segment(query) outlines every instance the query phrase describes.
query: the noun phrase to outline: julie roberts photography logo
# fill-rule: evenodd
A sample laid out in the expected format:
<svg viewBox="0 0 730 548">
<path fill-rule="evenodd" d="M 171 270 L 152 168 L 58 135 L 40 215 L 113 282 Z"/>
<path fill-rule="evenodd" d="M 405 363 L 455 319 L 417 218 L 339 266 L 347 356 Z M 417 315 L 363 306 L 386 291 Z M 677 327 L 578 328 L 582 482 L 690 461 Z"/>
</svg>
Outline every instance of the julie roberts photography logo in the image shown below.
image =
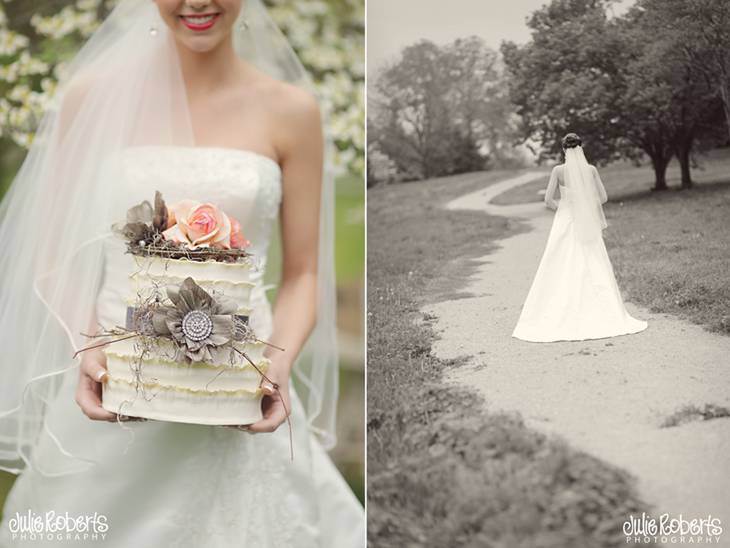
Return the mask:
<svg viewBox="0 0 730 548">
<path fill-rule="evenodd" d="M 90 541 L 105 540 L 109 527 L 108 519 L 104 514 L 95 513 L 89 514 L 71 515 L 67 512 L 61 513 L 50 511 L 40 514 L 28 510 L 22 514 L 18 512 L 8 520 L 8 526 L 13 540 L 22 541 Z"/>
<path fill-rule="evenodd" d="M 720 518 L 709 516 L 705 517 L 688 519 L 681 514 L 675 518 L 667 514 L 662 514 L 658 518 L 642 513 L 641 517 L 632 515 L 623 523 L 623 530 L 627 544 L 655 544 L 659 543 L 663 545 L 676 544 L 709 544 L 716 545 L 720 543 L 720 539 L 723 531 Z"/>
</svg>

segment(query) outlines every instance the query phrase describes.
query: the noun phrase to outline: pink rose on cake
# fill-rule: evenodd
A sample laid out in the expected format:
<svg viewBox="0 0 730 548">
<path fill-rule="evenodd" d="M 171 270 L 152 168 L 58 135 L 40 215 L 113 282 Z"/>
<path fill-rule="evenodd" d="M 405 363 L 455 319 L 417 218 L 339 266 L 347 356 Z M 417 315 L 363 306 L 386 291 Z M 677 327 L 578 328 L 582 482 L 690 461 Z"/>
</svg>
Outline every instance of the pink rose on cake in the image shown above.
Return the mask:
<svg viewBox="0 0 730 548">
<path fill-rule="evenodd" d="M 235 219 L 231 218 L 231 227 L 232 225 L 230 242 L 232 248 L 244 249 L 250 245 L 250 242 L 246 239 L 244 237 L 241 231 L 241 227 L 239 222 Z"/>
<path fill-rule="evenodd" d="M 214 204 L 197 202 L 193 200 L 184 200 L 169 207 L 167 229 L 162 233 L 166 240 L 185 244 L 188 249 L 194 250 L 200 248 L 210 247 L 226 249 L 246 247 L 249 243 L 241 233 L 240 222 L 230 218 Z"/>
</svg>

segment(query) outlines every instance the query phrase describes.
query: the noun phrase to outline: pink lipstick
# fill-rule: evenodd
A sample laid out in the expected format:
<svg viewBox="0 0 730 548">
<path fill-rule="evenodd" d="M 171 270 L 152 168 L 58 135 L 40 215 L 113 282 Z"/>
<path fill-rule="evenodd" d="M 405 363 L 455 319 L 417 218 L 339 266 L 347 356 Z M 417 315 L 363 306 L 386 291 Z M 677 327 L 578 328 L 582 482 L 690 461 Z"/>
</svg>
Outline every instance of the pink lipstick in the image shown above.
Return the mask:
<svg viewBox="0 0 730 548">
<path fill-rule="evenodd" d="M 217 21 L 220 15 L 219 13 L 213 13 L 211 14 L 189 15 L 181 15 L 180 18 L 184 25 L 191 30 L 199 32 L 212 28 Z"/>
</svg>

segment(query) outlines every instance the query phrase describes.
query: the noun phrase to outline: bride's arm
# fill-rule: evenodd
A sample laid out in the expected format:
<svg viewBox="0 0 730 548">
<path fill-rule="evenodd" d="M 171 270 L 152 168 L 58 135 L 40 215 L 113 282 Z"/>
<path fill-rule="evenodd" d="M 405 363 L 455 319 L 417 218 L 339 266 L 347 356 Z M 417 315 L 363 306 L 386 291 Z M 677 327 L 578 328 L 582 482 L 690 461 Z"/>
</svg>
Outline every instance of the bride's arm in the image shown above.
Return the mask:
<svg viewBox="0 0 730 548">
<path fill-rule="evenodd" d="M 266 376 L 279 385 L 281 397 L 268 388 L 266 381 L 262 384 L 266 394 L 263 405 L 264 419 L 248 427 L 251 432 L 272 432 L 286 420 L 287 412 L 291 410 L 288 392 L 290 372 L 296 358 L 310 334 L 316 322 L 319 229 L 321 184 L 323 171 L 323 140 L 319 107 L 312 96 L 297 89 L 287 98 L 289 114 L 284 118 L 286 122 L 281 129 L 281 157 L 283 192 L 280 212 L 282 243 L 282 276 L 273 313 L 273 331 L 270 342 L 286 350 L 280 351 L 271 348 L 267 355 L 272 362 Z"/>
<path fill-rule="evenodd" d="M 594 179 L 601 204 L 607 203 L 607 194 L 597 169 L 595 166 L 591 166 L 591 170 L 593 174 Z"/>
<path fill-rule="evenodd" d="M 557 189 L 558 183 L 558 166 L 555 166 L 552 171 L 550 177 L 547 189 L 545 190 L 544 200 L 547 207 L 554 210 L 557 209 L 558 205 L 554 198 Z"/>
<path fill-rule="evenodd" d="M 117 420 L 117 414 L 106 410 L 102 406 L 102 384 L 105 380 L 106 374 L 106 356 L 100 347 L 92 350 L 84 351 L 80 356 L 79 374 L 75 396 L 75 401 L 85 415 L 92 420 L 111 421 Z M 54 173 L 61 186 L 65 178 L 72 177 L 76 166 L 70 165 L 64 153 L 64 144 L 75 130 L 78 135 L 78 127 L 74 127 L 75 121 L 80 112 L 91 85 L 89 81 L 79 78 L 68 90 L 62 100 L 59 116 L 59 127 L 55 144 L 57 163 L 54 167 Z M 95 306 L 90 315 L 87 333 L 94 333 L 99 330 Z M 49 210 L 63 206 L 56 204 L 48 206 Z M 73 137 L 74 143 L 77 137 Z"/>
</svg>

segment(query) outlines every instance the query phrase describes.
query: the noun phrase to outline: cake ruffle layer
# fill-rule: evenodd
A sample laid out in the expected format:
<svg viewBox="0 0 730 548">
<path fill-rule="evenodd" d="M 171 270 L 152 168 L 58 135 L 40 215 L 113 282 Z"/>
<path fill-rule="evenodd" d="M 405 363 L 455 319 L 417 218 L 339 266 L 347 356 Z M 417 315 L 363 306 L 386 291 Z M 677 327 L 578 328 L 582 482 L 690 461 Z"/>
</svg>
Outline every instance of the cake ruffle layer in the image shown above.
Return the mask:
<svg viewBox="0 0 730 548">
<path fill-rule="evenodd" d="M 211 260 L 205 261 L 196 261 L 184 258 L 173 259 L 150 255 L 146 256 L 133 255 L 134 260 L 140 270 L 157 277 L 174 277 L 183 279 L 189 276 L 198 281 L 224 281 L 232 283 L 244 283 L 254 284 L 259 276 L 259 272 L 250 260 L 246 260 L 230 263 Z"/>
<path fill-rule="evenodd" d="M 134 382 L 137 378 L 144 382 L 153 382 L 166 387 L 175 387 L 194 390 L 234 390 L 245 389 L 254 392 L 260 384 L 262 378 L 259 372 L 252 368 L 235 368 L 223 366 L 213 367 L 201 367 L 197 365 L 173 364 L 152 360 L 145 360 L 140 364 L 135 358 L 127 356 L 123 357 L 107 354 L 107 370 L 113 378 Z M 262 363 L 260 370 L 265 373 L 266 365 Z"/>
<path fill-rule="evenodd" d="M 170 285 L 180 285 L 187 277 L 191 277 L 198 285 L 213 296 L 223 295 L 237 304 L 237 314 L 248 315 L 252 312 L 251 293 L 260 276 L 249 261 L 230 263 L 211 261 L 194 261 L 187 259 L 171 259 L 153 256 L 146 257 L 134 256 L 137 269 L 130 274 L 130 294 L 127 300 L 127 305 L 134 305 L 141 299 L 148 298 L 155 289 L 163 290 Z"/>
<path fill-rule="evenodd" d="M 108 411 L 129 416 L 176 422 L 213 425 L 241 425 L 254 423 L 262 418 L 261 403 L 263 394 L 259 388 L 254 391 L 243 390 L 229 391 L 225 390 L 209 391 L 190 390 L 163 386 L 153 383 L 145 383 L 139 386 L 122 379 L 116 379 L 111 375 L 102 386 L 102 406 Z"/>
<path fill-rule="evenodd" d="M 104 349 L 107 359 L 107 369 L 111 378 L 131 382 L 154 383 L 166 388 L 204 391 L 237 390 L 255 391 L 259 388 L 263 373 L 267 370 L 269 362 L 264 356 L 260 344 L 250 345 L 241 345 L 241 349 L 248 354 L 256 367 L 230 349 L 214 348 L 214 363 L 174 361 L 175 348 L 171 341 L 163 340 L 155 340 L 156 348 L 148 350 L 134 344 L 131 339 L 122 341 Z M 253 346 L 252 351 L 247 351 L 246 346 Z M 230 358 L 235 360 L 232 364 Z"/>
</svg>

